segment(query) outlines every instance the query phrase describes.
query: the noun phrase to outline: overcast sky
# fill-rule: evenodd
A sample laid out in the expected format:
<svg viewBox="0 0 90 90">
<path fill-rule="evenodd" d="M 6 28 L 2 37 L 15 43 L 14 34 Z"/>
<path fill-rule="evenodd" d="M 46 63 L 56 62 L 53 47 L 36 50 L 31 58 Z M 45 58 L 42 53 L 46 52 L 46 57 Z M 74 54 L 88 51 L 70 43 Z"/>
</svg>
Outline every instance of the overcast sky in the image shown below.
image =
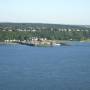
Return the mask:
<svg viewBox="0 0 90 90">
<path fill-rule="evenodd" d="M 86 25 L 86 24 L 90 25 L 90 0 L 0 0 L 0 22 L 25 22 L 42 23 L 50 23 L 67 24 L 81 24 Z"/>
</svg>

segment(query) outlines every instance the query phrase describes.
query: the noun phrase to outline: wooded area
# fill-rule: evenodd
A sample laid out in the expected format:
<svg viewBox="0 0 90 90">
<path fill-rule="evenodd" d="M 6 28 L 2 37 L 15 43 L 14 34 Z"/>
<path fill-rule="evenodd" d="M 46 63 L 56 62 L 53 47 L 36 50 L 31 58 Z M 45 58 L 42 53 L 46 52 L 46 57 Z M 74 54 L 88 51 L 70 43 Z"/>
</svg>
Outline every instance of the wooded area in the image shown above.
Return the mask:
<svg viewBox="0 0 90 90">
<path fill-rule="evenodd" d="M 85 40 L 90 39 L 90 28 L 89 26 L 79 25 L 67 25 L 51 24 L 43 24 L 27 23 L 0 23 L 0 41 L 9 40 L 14 40 L 12 39 L 19 40 L 29 40 L 33 37 L 42 38 L 46 38 L 50 40 Z"/>
</svg>

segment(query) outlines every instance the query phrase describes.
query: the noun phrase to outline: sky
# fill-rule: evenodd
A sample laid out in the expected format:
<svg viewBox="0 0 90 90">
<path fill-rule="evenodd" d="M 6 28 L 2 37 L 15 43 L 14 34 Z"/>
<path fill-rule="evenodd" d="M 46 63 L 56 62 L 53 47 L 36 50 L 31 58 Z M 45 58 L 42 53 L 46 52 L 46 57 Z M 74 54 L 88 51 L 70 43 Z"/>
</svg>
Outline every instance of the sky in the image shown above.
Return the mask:
<svg viewBox="0 0 90 90">
<path fill-rule="evenodd" d="M 64 24 L 69 24 L 90 25 L 90 0 L 0 0 L 0 22 L 20 22 L 37 23 L 47 23 Z"/>
</svg>

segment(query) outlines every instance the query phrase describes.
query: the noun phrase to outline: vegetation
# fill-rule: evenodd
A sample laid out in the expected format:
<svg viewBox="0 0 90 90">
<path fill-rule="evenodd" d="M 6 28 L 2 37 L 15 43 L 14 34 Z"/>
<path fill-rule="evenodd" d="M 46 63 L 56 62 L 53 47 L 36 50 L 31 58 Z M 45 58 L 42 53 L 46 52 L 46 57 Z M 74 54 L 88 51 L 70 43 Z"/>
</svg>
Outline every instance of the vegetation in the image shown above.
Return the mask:
<svg viewBox="0 0 90 90">
<path fill-rule="evenodd" d="M 78 41 L 83 40 L 90 40 L 90 27 L 88 26 L 76 25 L 78 26 L 74 25 L 67 25 L 51 24 L 41 24 L 25 23 L 0 23 L 0 41 L 9 40 L 14 40 L 12 39 L 19 40 L 29 40 L 33 37 L 42 38 L 46 38 L 50 40 L 80 40 Z"/>
</svg>

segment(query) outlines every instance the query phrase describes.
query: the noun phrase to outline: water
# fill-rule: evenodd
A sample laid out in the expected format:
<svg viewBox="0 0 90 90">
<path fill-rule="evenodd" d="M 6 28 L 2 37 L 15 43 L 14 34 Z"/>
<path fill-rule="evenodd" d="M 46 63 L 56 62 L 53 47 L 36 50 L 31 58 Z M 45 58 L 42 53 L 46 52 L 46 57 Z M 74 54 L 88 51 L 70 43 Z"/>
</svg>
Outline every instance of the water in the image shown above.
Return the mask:
<svg viewBox="0 0 90 90">
<path fill-rule="evenodd" d="M 76 43 L 71 43 L 72 46 L 68 46 L 52 47 L 46 47 L 48 48 L 40 47 L 33 47 L 18 45 L 0 45 L 0 90 L 90 90 L 90 43 L 80 43 L 74 42 Z"/>
</svg>

